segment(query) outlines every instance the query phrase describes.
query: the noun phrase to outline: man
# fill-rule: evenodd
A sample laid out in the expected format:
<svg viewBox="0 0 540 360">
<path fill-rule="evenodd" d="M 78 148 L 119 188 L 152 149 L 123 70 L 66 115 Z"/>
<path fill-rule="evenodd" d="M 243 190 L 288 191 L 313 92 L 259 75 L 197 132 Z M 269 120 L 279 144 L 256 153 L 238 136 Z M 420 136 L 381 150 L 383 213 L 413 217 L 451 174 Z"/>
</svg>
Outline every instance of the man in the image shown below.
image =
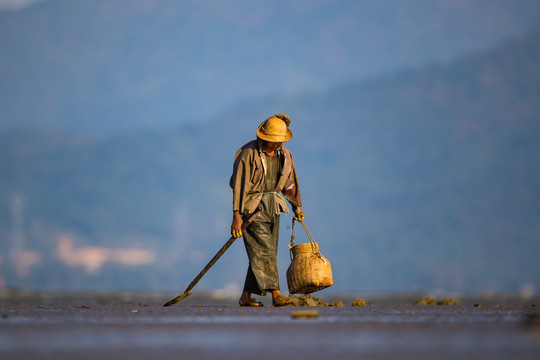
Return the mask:
<svg viewBox="0 0 540 360">
<path fill-rule="evenodd" d="M 276 114 L 264 121 L 257 130 L 257 139 L 246 144 L 236 153 L 230 185 L 233 190 L 233 217 L 230 234 L 235 237 L 243 237 L 249 261 L 249 265 L 242 294 L 239 300 L 239 306 L 264 306 L 251 297 L 251 293 L 264 296 L 271 291 L 273 306 L 290 305 L 290 299 L 280 294 L 277 263 L 277 254 L 280 212 L 289 212 L 285 199 L 290 203 L 297 219 L 303 222 L 304 214 L 302 209 L 297 177 L 291 153 L 282 145 L 293 137 L 289 128 L 290 120 L 287 114 Z M 242 223 L 249 218 L 251 222 L 242 232 Z"/>
</svg>

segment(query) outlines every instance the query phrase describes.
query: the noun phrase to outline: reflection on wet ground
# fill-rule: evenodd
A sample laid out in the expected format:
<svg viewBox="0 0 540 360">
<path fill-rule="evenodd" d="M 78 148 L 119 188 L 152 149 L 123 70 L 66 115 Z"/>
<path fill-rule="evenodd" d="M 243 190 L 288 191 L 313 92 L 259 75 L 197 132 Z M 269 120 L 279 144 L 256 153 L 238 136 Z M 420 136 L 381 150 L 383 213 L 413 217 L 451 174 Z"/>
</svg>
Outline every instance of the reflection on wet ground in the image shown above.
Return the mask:
<svg viewBox="0 0 540 360">
<path fill-rule="evenodd" d="M 540 309 L 533 305 L 501 306 L 488 305 L 481 307 L 471 305 L 443 306 L 399 304 L 373 304 L 363 307 L 327 307 L 243 308 L 232 305 L 199 306 L 191 304 L 163 308 L 160 304 L 119 302 L 115 303 L 76 303 L 4 302 L 0 307 L 0 359 L 30 358 L 37 359 L 92 359 L 118 357 L 132 360 L 168 356 L 200 359 L 279 358 L 344 359 L 375 358 L 380 359 L 412 358 L 419 359 L 509 359 L 540 359 Z M 293 316 L 308 309 L 317 316 Z"/>
</svg>

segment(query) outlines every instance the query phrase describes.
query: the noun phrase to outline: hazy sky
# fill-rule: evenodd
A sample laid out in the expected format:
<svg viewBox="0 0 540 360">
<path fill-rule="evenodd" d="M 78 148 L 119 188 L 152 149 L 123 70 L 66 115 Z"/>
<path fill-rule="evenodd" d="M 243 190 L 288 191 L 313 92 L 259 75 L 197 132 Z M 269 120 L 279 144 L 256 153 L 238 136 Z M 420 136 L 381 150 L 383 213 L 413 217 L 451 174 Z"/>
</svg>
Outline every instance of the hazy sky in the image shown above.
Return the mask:
<svg viewBox="0 0 540 360">
<path fill-rule="evenodd" d="M 296 135 L 291 145 L 301 178 L 303 198 L 311 229 L 335 268 L 336 289 L 395 290 L 425 286 L 463 290 L 540 289 L 537 260 L 538 209 L 538 125 L 538 89 L 537 45 L 524 36 L 540 24 L 540 1 L 536 0 L 142 0 L 0 0 L 0 216 L 0 230 L 13 238 L 26 240 L 23 273 L 42 259 L 67 259 L 68 263 L 95 273 L 106 261 L 120 263 L 126 253 L 148 263 L 154 252 L 132 252 L 134 245 L 154 251 L 163 268 L 132 275 L 135 286 L 159 278 L 177 287 L 180 265 L 201 268 L 219 239 L 228 238 L 231 211 L 229 181 L 232 158 L 237 147 L 254 137 L 257 124 L 271 114 L 262 109 L 285 106 L 274 111 L 290 113 Z M 89 144 L 63 131 L 93 132 L 119 136 Z M 241 282 L 245 273 L 244 253 L 237 252 L 242 261 L 229 260 L 238 275 L 222 272 L 227 281 Z M 212 126 L 191 126 L 168 132 L 162 128 L 201 120 L 216 121 Z M 237 130 L 253 121 L 244 138 Z M 58 240 L 59 229 L 75 236 Z M 140 131 L 137 135 L 122 136 L 124 131 Z M 98 286 L 113 283 L 93 278 Z M 219 281 L 217 268 L 209 279 Z M 508 89 L 488 85 L 499 81 Z M 180 251 L 171 256 L 169 245 Z M 489 47 L 501 50 L 482 54 Z"/>
<path fill-rule="evenodd" d="M 216 117 L 240 103 L 264 96 L 293 96 L 301 93 L 326 90 L 407 68 L 415 68 L 434 63 L 443 64 L 467 53 L 491 47 L 505 38 L 518 37 L 540 23 L 540 2 L 532 0 L 462 0 L 444 1 L 410 0 L 405 1 L 297 0 L 293 1 L 275 0 L 262 2 L 241 0 L 217 1 L 88 0 L 84 1 L 49 0 L 0 0 L 0 49 L 0 118 L 0 128 L 39 127 L 109 132 L 135 127 L 168 125 Z"/>
<path fill-rule="evenodd" d="M 25 8 L 35 3 L 44 1 L 46 0 L 0 0 L 0 11 L 5 10 L 17 10 Z"/>
</svg>

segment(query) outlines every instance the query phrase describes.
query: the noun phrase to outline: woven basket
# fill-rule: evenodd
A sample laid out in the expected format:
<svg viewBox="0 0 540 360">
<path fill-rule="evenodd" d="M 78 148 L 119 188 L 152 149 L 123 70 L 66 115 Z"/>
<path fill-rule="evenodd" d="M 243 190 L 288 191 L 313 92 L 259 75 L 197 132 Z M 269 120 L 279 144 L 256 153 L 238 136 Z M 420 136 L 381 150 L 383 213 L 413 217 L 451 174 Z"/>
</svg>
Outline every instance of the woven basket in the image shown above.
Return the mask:
<svg viewBox="0 0 540 360">
<path fill-rule="evenodd" d="M 314 242 L 305 225 L 301 222 L 310 240 L 309 243 L 294 245 L 294 218 L 293 220 L 293 236 L 292 234 L 290 249 L 292 261 L 287 271 L 287 282 L 290 294 L 307 294 L 329 287 L 333 284 L 332 272 L 330 263 L 319 251 L 318 243 Z"/>
</svg>

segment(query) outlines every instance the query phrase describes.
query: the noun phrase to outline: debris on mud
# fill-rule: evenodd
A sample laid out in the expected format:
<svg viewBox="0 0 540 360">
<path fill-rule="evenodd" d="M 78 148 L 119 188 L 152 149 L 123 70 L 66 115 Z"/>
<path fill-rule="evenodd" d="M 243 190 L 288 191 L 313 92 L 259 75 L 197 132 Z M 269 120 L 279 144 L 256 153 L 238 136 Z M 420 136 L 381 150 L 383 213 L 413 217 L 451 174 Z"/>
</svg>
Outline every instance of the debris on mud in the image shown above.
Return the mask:
<svg viewBox="0 0 540 360">
<path fill-rule="evenodd" d="M 425 297 L 425 298 L 420 299 L 413 303 L 416 305 L 437 305 L 437 301 L 434 299 L 429 297 Z"/>
<path fill-rule="evenodd" d="M 346 306 L 341 301 L 336 299 L 337 300 L 335 300 L 329 304 L 329 306 L 333 306 L 340 307 Z"/>
<path fill-rule="evenodd" d="M 358 298 L 353 301 L 352 306 L 366 306 L 366 302 L 365 300 L 361 298 Z"/>
<path fill-rule="evenodd" d="M 440 305 L 459 305 L 461 304 L 460 301 L 454 299 L 448 298 L 447 299 L 443 299 L 443 300 L 438 302 L 437 304 Z"/>
<path fill-rule="evenodd" d="M 452 299 L 449 298 L 438 301 L 430 297 L 425 297 L 414 302 L 415 305 L 460 305 L 460 303 L 458 300 Z"/>
<path fill-rule="evenodd" d="M 317 318 L 319 315 L 318 311 L 314 310 L 303 310 L 301 311 L 295 311 L 291 312 L 291 317 L 294 318 Z"/>
<path fill-rule="evenodd" d="M 317 298 L 309 294 L 305 294 L 307 295 L 296 296 L 294 295 L 290 295 L 289 298 L 292 302 L 292 306 L 299 306 L 318 307 L 323 307 L 328 306 L 327 302 L 322 299 Z"/>
</svg>

